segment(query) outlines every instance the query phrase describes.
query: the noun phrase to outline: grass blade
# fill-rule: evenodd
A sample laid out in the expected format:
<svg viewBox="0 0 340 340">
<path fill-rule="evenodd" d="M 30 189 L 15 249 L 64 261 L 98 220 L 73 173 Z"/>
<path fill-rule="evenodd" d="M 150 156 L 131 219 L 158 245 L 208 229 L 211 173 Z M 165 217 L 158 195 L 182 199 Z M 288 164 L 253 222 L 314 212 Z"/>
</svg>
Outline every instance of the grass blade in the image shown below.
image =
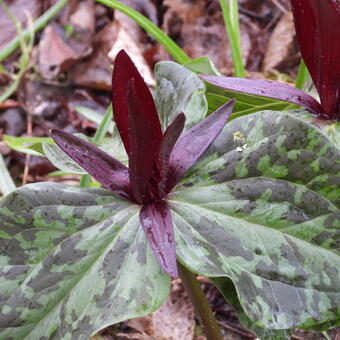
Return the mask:
<svg viewBox="0 0 340 340">
<path fill-rule="evenodd" d="M 219 0 L 220 6 L 221 7 L 226 30 L 230 43 L 234 67 L 235 77 L 245 77 L 245 69 L 243 64 L 242 57 L 240 39 L 239 21 L 238 10 L 238 5 L 237 0 Z"/>
</svg>

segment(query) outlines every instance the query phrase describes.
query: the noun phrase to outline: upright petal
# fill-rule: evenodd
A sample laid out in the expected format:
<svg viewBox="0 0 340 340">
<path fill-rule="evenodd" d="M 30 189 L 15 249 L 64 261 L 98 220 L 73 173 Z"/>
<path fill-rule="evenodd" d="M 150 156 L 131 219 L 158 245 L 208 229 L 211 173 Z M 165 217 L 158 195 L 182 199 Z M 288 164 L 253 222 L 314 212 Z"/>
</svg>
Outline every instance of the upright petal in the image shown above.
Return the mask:
<svg viewBox="0 0 340 340">
<path fill-rule="evenodd" d="M 170 209 L 165 201 L 161 201 L 159 202 L 151 203 L 143 206 L 140 212 L 140 220 L 150 246 L 159 264 L 164 271 L 173 277 L 178 277 L 176 259 L 175 244 L 174 229 Z"/>
<path fill-rule="evenodd" d="M 161 143 L 157 160 L 157 164 L 160 171 L 160 181 L 157 186 L 160 194 L 160 198 L 164 198 L 165 194 L 166 194 L 165 189 L 167 178 L 167 174 L 169 167 L 169 161 L 170 155 L 179 137 L 183 130 L 185 123 L 186 118 L 184 113 L 180 113 L 174 120 L 167 128 L 164 133 L 164 135 Z"/>
<path fill-rule="evenodd" d="M 155 164 L 162 139 L 162 131 L 161 133 L 158 117 L 154 118 L 149 116 L 150 103 L 144 97 L 140 96 L 141 90 L 139 82 L 132 78 L 128 83 L 128 110 L 129 138 L 129 149 L 128 153 L 129 159 L 129 168 L 130 180 L 133 194 L 138 203 L 147 203 L 152 199 L 150 187 L 150 181 L 153 168 Z"/>
<path fill-rule="evenodd" d="M 90 143 L 80 138 L 63 131 L 55 130 L 51 130 L 51 136 L 59 147 L 69 156 L 90 174 L 107 189 L 111 190 L 116 194 L 125 199 L 132 200 L 128 170 L 126 166 L 97 147 Z"/>
<path fill-rule="evenodd" d="M 315 85 L 319 93 L 323 112 L 326 117 L 331 119 L 340 118 L 340 20 L 340 3 L 336 0 L 291 0 L 294 22 L 301 53 Z"/>
<path fill-rule="evenodd" d="M 226 123 L 234 107 L 235 100 L 233 99 L 228 102 L 202 121 L 198 123 L 179 138 L 170 156 L 169 163 L 168 179 L 166 191 L 169 192 L 180 179 L 182 178 L 186 171 L 190 169 L 197 161 L 219 134 Z"/>
<path fill-rule="evenodd" d="M 233 91 L 272 98 L 297 104 L 307 109 L 316 114 L 319 114 L 322 110 L 321 105 L 312 97 L 301 90 L 289 85 L 278 82 L 267 80 L 261 80 L 236 78 L 220 76 L 206 75 L 202 74 L 201 78 L 209 83 L 222 88 Z"/>
<path fill-rule="evenodd" d="M 117 55 L 115 60 L 112 81 L 112 101 L 114 117 L 115 120 L 126 150 L 128 154 L 130 150 L 128 106 L 128 84 L 131 79 L 134 79 L 135 87 L 139 102 L 143 102 L 143 107 L 134 107 L 131 113 L 134 116 L 142 116 L 140 120 L 141 124 L 139 128 L 142 130 L 148 126 L 155 130 L 154 134 L 157 138 L 154 142 L 159 145 L 162 134 L 161 127 L 155 105 L 150 91 L 134 64 L 128 55 L 123 49 Z"/>
</svg>

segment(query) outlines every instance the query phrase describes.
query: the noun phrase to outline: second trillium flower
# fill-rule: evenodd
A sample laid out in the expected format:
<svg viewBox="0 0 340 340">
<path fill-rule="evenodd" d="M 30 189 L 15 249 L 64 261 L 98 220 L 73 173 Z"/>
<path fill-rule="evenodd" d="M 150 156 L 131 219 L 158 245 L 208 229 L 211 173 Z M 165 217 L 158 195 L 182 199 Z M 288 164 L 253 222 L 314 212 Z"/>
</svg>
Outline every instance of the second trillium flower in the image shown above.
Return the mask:
<svg viewBox="0 0 340 340">
<path fill-rule="evenodd" d="M 230 101 L 206 118 L 182 134 L 185 122 L 185 115 L 181 112 L 163 133 L 155 105 L 151 92 L 126 52 L 122 50 L 118 54 L 115 60 L 112 82 L 112 101 L 114 117 L 128 157 L 129 163 L 128 167 L 95 146 L 75 136 L 62 131 L 52 130 L 51 135 L 59 147 L 106 188 L 122 198 L 141 205 L 140 214 L 140 221 L 152 250 L 157 260 L 164 271 L 174 277 L 178 277 L 176 259 L 174 230 L 170 209 L 165 198 L 184 175 L 198 160 L 219 134 L 227 121 L 234 105 L 234 100 Z"/>
</svg>

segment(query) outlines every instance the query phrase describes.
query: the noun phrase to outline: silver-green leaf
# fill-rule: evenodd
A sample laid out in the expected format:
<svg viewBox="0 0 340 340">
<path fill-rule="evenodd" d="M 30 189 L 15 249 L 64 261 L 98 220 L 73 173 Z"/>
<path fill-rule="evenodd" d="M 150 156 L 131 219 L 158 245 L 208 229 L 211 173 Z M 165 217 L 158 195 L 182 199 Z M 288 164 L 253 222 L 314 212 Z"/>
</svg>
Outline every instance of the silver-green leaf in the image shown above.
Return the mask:
<svg viewBox="0 0 340 340">
<path fill-rule="evenodd" d="M 207 112 L 207 103 L 205 95 L 205 87 L 204 83 L 196 74 L 185 67 L 176 63 L 169 61 L 163 61 L 156 64 L 155 69 L 155 76 L 157 84 L 157 88 L 155 94 L 155 101 L 157 109 L 163 129 L 165 129 L 175 118 L 181 112 L 185 113 L 186 119 L 185 129 L 189 129 L 195 124 L 203 119 Z"/>
<path fill-rule="evenodd" d="M 0 339 L 86 339 L 91 335 L 106 326 L 133 317 L 145 315 L 157 309 L 167 296 L 169 288 L 169 277 L 162 272 L 148 246 L 138 218 L 139 207 L 115 197 L 108 190 L 89 188 L 76 188 L 53 183 L 37 183 L 22 187 L 6 197 L 0 206 L 0 307 Z"/>
<path fill-rule="evenodd" d="M 235 119 L 229 123 L 203 157 L 198 165 L 190 170 L 180 184 L 169 197 L 176 233 L 177 255 L 182 263 L 195 272 L 209 277 L 228 277 L 234 282 L 244 312 L 259 326 L 274 329 L 286 329 L 296 327 L 312 328 L 324 323 L 330 327 L 340 323 L 340 258 L 339 254 L 340 226 L 340 148 L 316 127 L 289 113 L 266 111 Z"/>
</svg>

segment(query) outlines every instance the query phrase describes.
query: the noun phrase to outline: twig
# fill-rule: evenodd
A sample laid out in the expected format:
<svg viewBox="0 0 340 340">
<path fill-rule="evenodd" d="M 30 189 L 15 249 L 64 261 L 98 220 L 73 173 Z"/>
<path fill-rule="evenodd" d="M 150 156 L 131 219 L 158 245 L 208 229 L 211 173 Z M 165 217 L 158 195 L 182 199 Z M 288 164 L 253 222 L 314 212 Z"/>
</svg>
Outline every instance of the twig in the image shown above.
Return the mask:
<svg viewBox="0 0 340 340">
<path fill-rule="evenodd" d="M 296 340 L 305 340 L 305 339 L 299 336 L 293 334 L 292 336 L 291 334 L 291 339 Z"/>
<path fill-rule="evenodd" d="M 229 330 L 242 336 L 251 339 L 256 339 L 256 336 L 253 335 L 245 332 L 229 325 L 221 321 L 217 321 L 218 324 L 224 328 Z"/>
</svg>

